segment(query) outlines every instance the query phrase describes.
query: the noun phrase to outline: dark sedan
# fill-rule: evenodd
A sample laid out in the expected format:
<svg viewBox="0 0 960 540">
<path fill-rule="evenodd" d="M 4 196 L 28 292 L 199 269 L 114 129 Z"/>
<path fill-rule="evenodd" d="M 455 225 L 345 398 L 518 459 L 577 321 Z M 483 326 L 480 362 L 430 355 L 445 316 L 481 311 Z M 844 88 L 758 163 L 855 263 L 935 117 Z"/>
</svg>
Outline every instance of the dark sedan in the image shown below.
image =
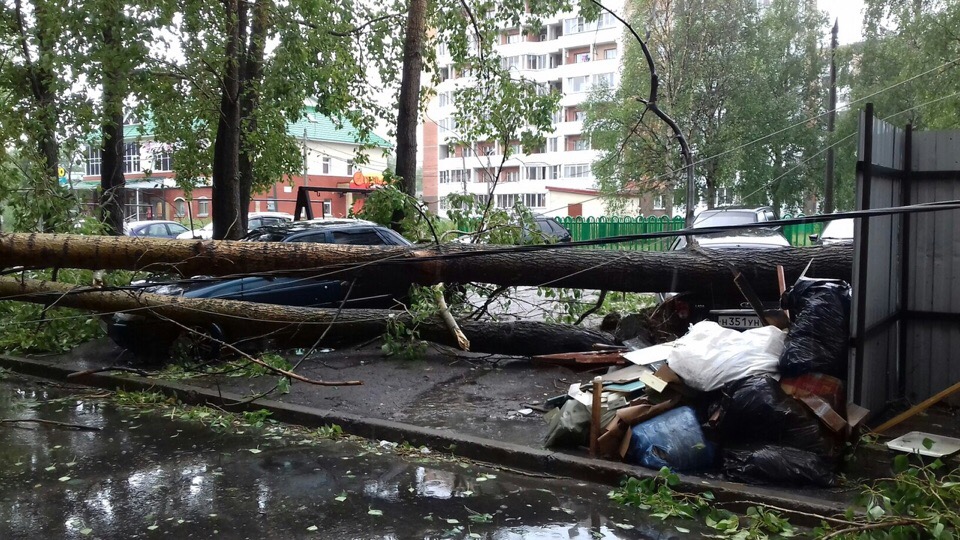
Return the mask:
<svg viewBox="0 0 960 540">
<path fill-rule="evenodd" d="M 342 303 L 349 308 L 387 308 L 395 306 L 406 294 L 407 285 L 382 279 L 358 279 L 347 298 L 350 282 L 331 278 L 277 277 L 253 276 L 233 279 L 198 278 L 192 281 L 156 284 L 145 288 L 146 292 L 192 298 L 211 298 L 304 307 L 338 307 Z M 303 242 L 377 246 L 410 246 L 409 242 L 396 232 L 371 222 L 349 219 L 321 219 L 287 223 L 257 229 L 248 234 L 242 241 L 278 242 Z M 165 356 L 171 345 L 181 337 L 181 329 L 171 324 L 129 313 L 118 313 L 109 318 L 107 325 L 108 334 L 119 345 L 139 356 L 152 357 Z M 220 340 L 228 340 L 232 336 L 225 336 L 215 324 L 211 324 L 204 332 Z M 205 350 L 197 351 L 204 357 L 216 356 L 220 349 L 207 339 Z"/>
</svg>

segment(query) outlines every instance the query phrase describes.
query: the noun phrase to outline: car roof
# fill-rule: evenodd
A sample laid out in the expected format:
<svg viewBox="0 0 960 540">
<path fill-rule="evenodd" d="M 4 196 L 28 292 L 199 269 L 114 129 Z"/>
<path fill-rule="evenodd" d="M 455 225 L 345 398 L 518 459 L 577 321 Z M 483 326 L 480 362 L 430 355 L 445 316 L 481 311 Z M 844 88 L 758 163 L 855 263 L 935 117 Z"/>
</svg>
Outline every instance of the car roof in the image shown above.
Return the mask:
<svg viewBox="0 0 960 540">
<path fill-rule="evenodd" d="M 283 212 L 267 211 L 262 212 L 248 212 L 248 218 L 259 217 L 272 217 L 285 218 L 291 220 L 295 219 L 293 215 L 288 213 Z"/>
<path fill-rule="evenodd" d="M 267 232 L 277 234 L 290 234 L 312 230 L 332 230 L 358 226 L 368 226 L 375 227 L 379 226 L 377 223 L 365 220 L 348 218 L 319 218 L 317 219 L 277 223 L 257 228 L 256 232 L 260 234 Z"/>
<path fill-rule="evenodd" d="M 125 223 L 124 226 L 126 228 L 136 228 L 144 225 L 153 224 L 158 224 L 165 223 L 170 224 L 183 225 L 175 221 L 167 220 L 141 220 L 139 221 L 133 221 Z"/>
</svg>

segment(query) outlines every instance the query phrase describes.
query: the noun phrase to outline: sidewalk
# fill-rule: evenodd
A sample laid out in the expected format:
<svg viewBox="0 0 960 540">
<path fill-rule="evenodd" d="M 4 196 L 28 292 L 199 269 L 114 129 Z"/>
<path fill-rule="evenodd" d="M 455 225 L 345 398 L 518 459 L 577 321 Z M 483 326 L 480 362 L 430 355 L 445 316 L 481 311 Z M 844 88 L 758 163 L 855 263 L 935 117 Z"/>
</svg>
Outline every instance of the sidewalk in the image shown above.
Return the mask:
<svg viewBox="0 0 960 540">
<path fill-rule="evenodd" d="M 653 476 L 657 471 L 613 461 L 590 459 L 585 452 L 544 450 L 541 441 L 547 427 L 539 411 L 525 416 L 516 411 L 541 404 L 546 398 L 564 393 L 569 384 L 584 377 L 565 368 L 536 367 L 524 360 L 472 358 L 431 349 L 425 360 L 409 361 L 385 358 L 376 345 L 359 350 L 349 349 L 321 354 L 299 366 L 297 373 L 316 380 L 363 380 L 363 386 L 321 387 L 294 381 L 289 394 L 259 400 L 245 408 L 270 410 L 274 419 L 311 426 L 339 424 L 345 432 L 372 439 L 409 443 L 515 469 L 618 485 L 625 476 Z M 212 403 L 229 409 L 229 403 L 270 388 L 278 380 L 272 375 L 256 379 L 220 376 L 177 381 L 149 379 L 130 374 L 98 374 L 68 379 L 72 382 L 108 388 L 151 389 L 171 394 L 188 403 Z M 761 501 L 774 506 L 823 515 L 842 513 L 855 494 L 856 486 L 835 490 L 764 487 L 729 482 L 717 477 L 682 476 L 682 489 L 700 492 L 710 490 L 722 501 Z M 105 339 L 83 345 L 66 354 L 41 358 L 23 358 L 0 354 L 0 367 L 52 379 L 65 380 L 69 373 L 113 365 L 122 351 Z"/>
</svg>

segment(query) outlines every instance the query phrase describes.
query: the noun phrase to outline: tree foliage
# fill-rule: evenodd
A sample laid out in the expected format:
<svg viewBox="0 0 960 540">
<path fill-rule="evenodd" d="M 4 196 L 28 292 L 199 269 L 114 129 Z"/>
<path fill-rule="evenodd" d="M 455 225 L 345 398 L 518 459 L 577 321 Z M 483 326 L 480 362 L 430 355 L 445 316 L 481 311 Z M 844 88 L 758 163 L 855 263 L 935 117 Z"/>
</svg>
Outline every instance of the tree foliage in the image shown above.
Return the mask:
<svg viewBox="0 0 960 540">
<path fill-rule="evenodd" d="M 785 0 L 772 3 L 770 7 L 758 10 L 757 4 L 746 0 L 720 3 L 707 1 L 638 0 L 630 12 L 630 24 L 646 38 L 660 77 L 660 107 L 673 116 L 685 131 L 695 155 L 698 198 L 711 207 L 717 202 L 717 189 L 727 187 L 745 203 L 771 200 L 778 207 L 800 207 L 805 194 L 815 190 L 815 182 L 801 174 L 793 176 L 794 188 L 782 189 L 776 177 L 815 153 L 819 138 L 816 122 L 764 139 L 761 145 L 740 149 L 741 144 L 818 114 L 822 107 L 820 76 L 820 36 L 825 25 L 823 16 L 804 0 Z M 603 190 L 611 195 L 623 192 L 669 192 L 678 186 L 682 165 L 677 144 L 667 126 L 647 112 L 643 98 L 650 85 L 650 76 L 639 47 L 628 34 L 623 75 L 619 88 L 599 90 L 590 99 L 585 127 L 593 147 L 603 151 L 593 168 Z"/>
</svg>

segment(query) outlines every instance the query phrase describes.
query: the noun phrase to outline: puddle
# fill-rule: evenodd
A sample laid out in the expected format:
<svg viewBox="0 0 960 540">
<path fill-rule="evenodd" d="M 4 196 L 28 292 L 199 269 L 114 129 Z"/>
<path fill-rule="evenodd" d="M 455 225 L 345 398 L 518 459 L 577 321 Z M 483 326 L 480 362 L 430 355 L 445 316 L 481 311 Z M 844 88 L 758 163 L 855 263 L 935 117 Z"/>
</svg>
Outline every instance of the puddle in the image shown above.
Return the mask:
<svg viewBox="0 0 960 540">
<path fill-rule="evenodd" d="M 76 431 L 63 426 L 26 423 L 0 425 L 0 538 L 58 538 L 154 538 L 176 536 L 183 538 L 448 538 L 529 539 L 666 538 L 683 536 L 671 525 L 645 519 L 643 513 L 608 502 L 606 486 L 563 480 L 535 478 L 464 463 L 439 461 L 427 455 L 410 457 L 345 441 L 325 441 L 308 447 L 251 429 L 241 434 L 220 433 L 197 423 L 125 410 L 103 401 L 84 397 L 62 400 L 70 393 L 13 376 L 0 383 L 0 418 L 38 418 L 57 422 L 99 427 L 101 431 Z"/>
</svg>

